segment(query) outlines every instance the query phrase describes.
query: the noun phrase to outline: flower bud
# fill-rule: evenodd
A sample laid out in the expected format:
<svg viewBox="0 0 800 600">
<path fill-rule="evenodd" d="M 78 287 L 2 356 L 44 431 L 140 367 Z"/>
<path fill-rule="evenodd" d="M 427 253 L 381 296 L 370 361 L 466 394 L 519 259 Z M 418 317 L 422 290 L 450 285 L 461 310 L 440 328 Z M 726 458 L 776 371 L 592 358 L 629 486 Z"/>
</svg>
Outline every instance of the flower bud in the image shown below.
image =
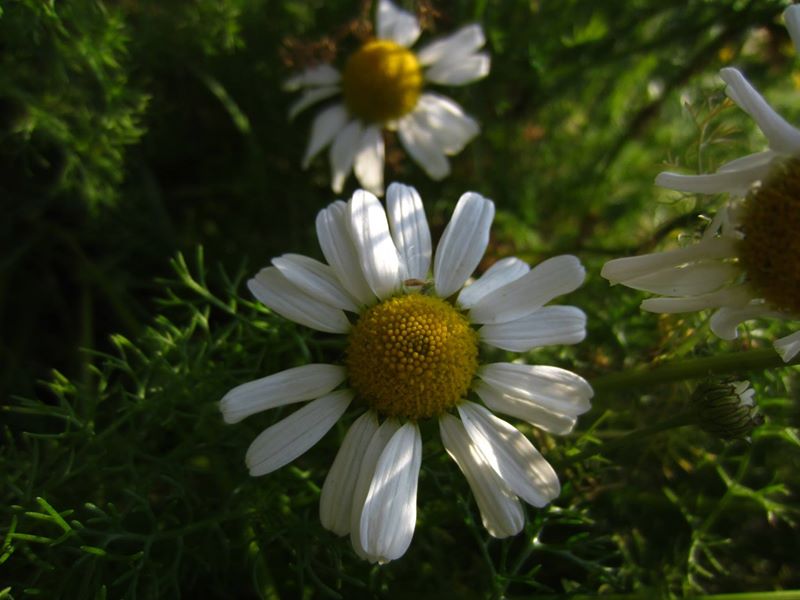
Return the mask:
<svg viewBox="0 0 800 600">
<path fill-rule="evenodd" d="M 751 388 L 749 381 L 735 381 L 717 378 L 705 381 L 698 385 L 692 396 L 692 404 L 696 411 L 697 421 L 698 426 L 708 433 L 727 440 L 743 438 L 748 438 L 752 430 L 764 422 L 763 416 L 759 414 L 753 400 L 755 391 Z"/>
</svg>

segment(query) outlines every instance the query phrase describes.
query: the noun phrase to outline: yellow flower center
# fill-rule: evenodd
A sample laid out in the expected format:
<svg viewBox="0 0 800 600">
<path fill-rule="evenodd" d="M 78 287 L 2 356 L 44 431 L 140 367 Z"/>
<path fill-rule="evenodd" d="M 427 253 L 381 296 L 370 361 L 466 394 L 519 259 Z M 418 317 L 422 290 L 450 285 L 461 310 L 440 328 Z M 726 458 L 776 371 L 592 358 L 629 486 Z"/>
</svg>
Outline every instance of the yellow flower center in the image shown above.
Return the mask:
<svg viewBox="0 0 800 600">
<path fill-rule="evenodd" d="M 345 103 L 350 111 L 356 116 L 367 122 L 384 122 L 399 118 L 413 110 L 417 103 L 422 88 L 422 74 L 420 66 L 414 54 L 406 48 L 388 40 L 373 40 L 365 44 L 357 51 L 349 57 L 344 70 L 342 84 Z"/>
<path fill-rule="evenodd" d="M 351 331 L 346 352 L 346 365 L 351 385 L 361 398 L 382 415 L 417 420 L 438 415 L 455 406 L 466 394 L 478 366 L 478 337 L 465 317 L 452 306 L 439 298 L 417 294 L 389 298 L 365 311 Z"/>
<path fill-rule="evenodd" d="M 744 205 L 742 227 L 744 238 L 740 243 L 739 257 L 751 284 L 765 299 L 778 308 L 794 313 L 800 313 L 800 159 L 790 159 L 779 166 L 763 182 L 761 186 L 750 193 Z"/>
</svg>

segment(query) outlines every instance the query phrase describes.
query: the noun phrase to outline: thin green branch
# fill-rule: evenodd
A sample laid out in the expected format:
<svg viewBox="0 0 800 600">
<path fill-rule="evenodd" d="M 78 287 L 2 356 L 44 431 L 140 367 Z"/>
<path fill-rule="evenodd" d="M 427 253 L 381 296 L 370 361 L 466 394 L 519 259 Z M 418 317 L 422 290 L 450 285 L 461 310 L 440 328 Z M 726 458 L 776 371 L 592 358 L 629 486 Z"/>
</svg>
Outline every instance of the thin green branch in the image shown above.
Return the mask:
<svg viewBox="0 0 800 600">
<path fill-rule="evenodd" d="M 655 434 L 667 430 L 685 426 L 691 424 L 694 420 L 694 412 L 690 410 L 679 413 L 671 418 L 656 424 L 633 431 L 616 439 L 600 445 L 589 448 L 577 454 L 570 456 L 562 463 L 562 467 L 579 462 L 601 453 L 617 449 L 650 437 Z"/>
</svg>

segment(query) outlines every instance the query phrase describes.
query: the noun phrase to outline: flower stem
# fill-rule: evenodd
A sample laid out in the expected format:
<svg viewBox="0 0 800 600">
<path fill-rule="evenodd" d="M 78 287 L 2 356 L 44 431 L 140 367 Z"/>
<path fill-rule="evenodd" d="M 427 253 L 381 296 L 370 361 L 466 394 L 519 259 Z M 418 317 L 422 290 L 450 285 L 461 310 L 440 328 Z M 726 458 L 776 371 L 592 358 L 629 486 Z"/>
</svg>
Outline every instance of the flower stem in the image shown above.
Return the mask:
<svg viewBox="0 0 800 600">
<path fill-rule="evenodd" d="M 800 356 L 785 364 L 775 350 L 768 348 L 742 352 L 681 360 L 663 363 L 654 367 L 641 367 L 621 372 L 595 377 L 590 382 L 596 393 L 606 393 L 626 389 L 650 386 L 658 384 L 732 373 L 743 373 L 799 364 Z"/>
<path fill-rule="evenodd" d="M 650 437 L 656 433 L 692 424 L 695 420 L 695 414 L 693 410 L 689 409 L 681 412 L 668 419 L 647 427 L 636 430 L 598 446 L 594 446 L 576 454 L 567 457 L 561 465 L 564 466 L 576 463 L 600 453 L 621 448 Z"/>
</svg>

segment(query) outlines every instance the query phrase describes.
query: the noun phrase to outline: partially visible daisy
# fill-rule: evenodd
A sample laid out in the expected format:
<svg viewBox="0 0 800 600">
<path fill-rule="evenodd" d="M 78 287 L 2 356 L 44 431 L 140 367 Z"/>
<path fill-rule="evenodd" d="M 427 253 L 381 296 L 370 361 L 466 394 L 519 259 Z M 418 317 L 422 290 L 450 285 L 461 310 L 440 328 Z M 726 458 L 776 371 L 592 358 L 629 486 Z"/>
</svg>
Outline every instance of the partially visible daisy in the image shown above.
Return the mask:
<svg viewBox="0 0 800 600">
<path fill-rule="evenodd" d="M 773 109 L 738 70 L 733 68 L 724 68 L 719 73 L 726 85 L 726 93 L 735 103 L 752 117 L 767 139 L 768 149 L 733 160 L 723 165 L 714 174 L 686 175 L 664 172 L 657 176 L 656 183 L 661 186 L 680 191 L 705 194 L 730 193 L 736 196 L 745 196 L 753 186 L 761 181 L 778 165 L 789 158 L 800 158 L 800 130 L 791 125 Z M 796 50 L 800 51 L 800 5 L 791 5 L 784 13 L 785 23 Z"/>
<path fill-rule="evenodd" d="M 515 257 L 498 261 L 473 283 L 465 286 L 487 247 L 494 210 L 492 201 L 468 191 L 460 199 L 433 256 L 430 232 L 420 197 L 413 188 L 394 183 L 388 187 L 386 211 L 373 194 L 359 189 L 347 203 L 338 200 L 319 213 L 315 226 L 326 263 L 291 253 L 277 258 L 247 283 L 252 293 L 269 308 L 288 319 L 321 331 L 347 336 L 345 355 L 339 364 L 311 364 L 290 369 L 234 388 L 221 401 L 222 414 L 229 424 L 269 408 L 310 400 L 306 405 L 261 433 L 247 450 L 246 461 L 252 476 L 264 475 L 283 466 L 307 451 L 334 425 L 352 403 L 364 411 L 351 426 L 330 469 L 321 492 L 320 515 L 323 526 L 339 535 L 350 535 L 354 549 L 363 559 L 384 563 L 404 555 L 415 529 L 417 485 L 422 445 L 418 422 L 437 418 L 444 447 L 463 472 L 473 492 L 486 529 L 494 537 L 508 537 L 522 530 L 525 515 L 519 499 L 541 508 L 559 495 L 561 485 L 552 467 L 521 432 L 491 412 L 502 412 L 559 435 L 571 431 L 578 416 L 589 409 L 593 390 L 581 376 L 557 367 L 503 362 L 480 364 L 480 344 L 520 353 L 551 344 L 575 344 L 585 337 L 585 314 L 576 307 L 546 304 L 556 297 L 574 290 L 583 282 L 585 271 L 575 256 L 555 256 L 532 269 Z"/>
<path fill-rule="evenodd" d="M 378 195 L 383 195 L 384 147 L 382 129 L 396 130 L 401 143 L 412 158 L 435 180 L 443 179 L 451 172 L 447 156 L 457 154 L 480 131 L 477 122 L 466 114 L 457 103 L 446 97 L 423 89 L 424 84 L 464 85 L 485 77 L 489 73 L 490 61 L 488 54 L 479 51 L 486 41 L 480 25 L 470 25 L 445 38 L 428 44 L 416 51 L 410 49 L 421 34 L 420 24 L 413 15 L 400 9 L 388 0 L 379 0 L 376 13 L 375 38 L 368 41 L 349 57 L 342 72 L 328 64 L 315 66 L 289 79 L 285 87 L 289 90 L 305 90 L 290 110 L 290 119 L 318 101 L 334 96 L 342 97 L 340 101 L 322 110 L 313 121 L 310 140 L 303 159 L 303 168 L 307 167 L 318 153 L 330 144 L 329 157 L 332 174 L 332 188 L 337 194 L 342 191 L 349 172 L 353 170 L 362 187 Z"/>
<path fill-rule="evenodd" d="M 601 275 L 613 283 L 661 295 L 644 300 L 641 305 L 644 310 L 662 313 L 679 313 L 715 309 L 710 321 L 711 331 L 724 340 L 736 339 L 738 324 L 760 317 L 800 320 L 800 169 L 800 159 L 791 159 L 782 164 L 743 200 L 735 200 L 722 207 L 699 241 L 682 248 L 634 257 L 616 259 L 604 264 Z M 774 346 L 785 362 L 791 361 L 800 351 L 800 330 L 774 341 Z"/>
<path fill-rule="evenodd" d="M 718 213 L 699 241 L 684 248 L 641 256 L 612 260 L 603 267 L 602 275 L 612 282 L 664 296 L 645 300 L 641 308 L 652 312 L 675 313 L 717 309 L 710 320 L 711 331 L 724 340 L 736 339 L 738 325 L 744 321 L 764 317 L 800 320 L 800 165 L 800 132 L 776 113 L 736 69 L 726 68 L 721 71 L 728 95 L 754 119 L 768 140 L 770 149 L 731 161 L 712 174 L 694 176 L 663 172 L 655 179 L 658 185 L 681 191 L 699 193 L 730 193 L 733 197 Z M 800 330 L 774 341 L 775 348 L 787 363 L 800 352 Z M 800 6 L 794 4 L 785 11 L 786 24 L 796 47 L 800 46 Z"/>
</svg>

